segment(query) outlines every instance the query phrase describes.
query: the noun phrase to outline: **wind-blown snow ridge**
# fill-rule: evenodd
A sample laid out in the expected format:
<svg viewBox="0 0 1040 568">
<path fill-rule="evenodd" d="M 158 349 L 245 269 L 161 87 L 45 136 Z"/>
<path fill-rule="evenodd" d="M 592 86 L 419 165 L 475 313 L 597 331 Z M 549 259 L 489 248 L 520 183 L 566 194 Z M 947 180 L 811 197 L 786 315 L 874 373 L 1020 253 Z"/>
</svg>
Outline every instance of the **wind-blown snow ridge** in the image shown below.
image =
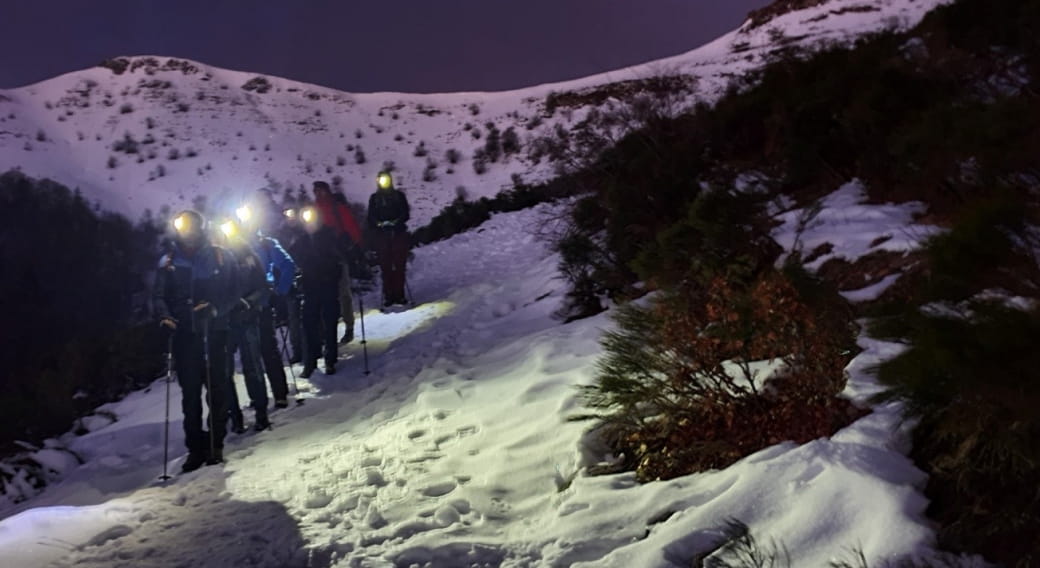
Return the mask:
<svg viewBox="0 0 1040 568">
<path fill-rule="evenodd" d="M 512 185 L 514 174 L 526 181 L 540 181 L 554 175 L 550 163 L 532 164 L 521 154 L 492 165 L 486 174 L 477 175 L 471 162 L 472 152 L 483 146 L 488 122 L 503 130 L 513 126 L 525 140 L 553 131 L 556 125 L 572 126 L 584 112 L 546 114 L 544 100 L 549 93 L 581 90 L 663 74 L 692 76 L 698 85 L 689 102 L 716 100 L 732 79 L 760 66 L 775 49 L 849 41 L 862 34 L 887 28 L 911 26 L 943 0 L 832 0 L 819 6 L 780 15 L 765 26 L 751 27 L 751 23 L 704 46 L 678 56 L 580 79 L 510 91 L 433 94 L 374 93 L 354 94 L 274 77 L 264 77 L 269 89 L 243 90 L 258 74 L 214 68 L 200 63 L 157 56 L 127 58 L 128 69 L 118 75 L 104 67 L 82 70 L 22 88 L 0 91 L 0 170 L 15 168 L 78 188 L 105 208 L 136 217 L 145 211 L 190 206 L 197 195 L 206 195 L 212 213 L 263 186 L 276 191 L 310 185 L 310 180 L 341 177 L 349 199 L 363 202 L 374 188 L 371 180 L 386 160 L 396 163 L 399 183 L 412 197 L 416 227 L 427 221 L 458 195 L 491 196 Z M 113 148 L 127 133 L 140 143 L 136 154 L 121 153 Z M 450 148 L 460 151 L 463 160 L 451 165 L 445 155 Z M 358 146 L 364 153 L 363 164 L 355 157 Z"/>
</svg>

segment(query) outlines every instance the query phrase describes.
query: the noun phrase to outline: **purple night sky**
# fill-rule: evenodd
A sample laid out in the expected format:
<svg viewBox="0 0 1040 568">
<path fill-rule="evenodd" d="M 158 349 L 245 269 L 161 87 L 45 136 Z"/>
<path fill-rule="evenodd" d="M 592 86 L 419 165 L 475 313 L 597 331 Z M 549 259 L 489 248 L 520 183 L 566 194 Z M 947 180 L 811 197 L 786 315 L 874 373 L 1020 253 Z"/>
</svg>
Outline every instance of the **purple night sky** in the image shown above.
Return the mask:
<svg viewBox="0 0 1040 568">
<path fill-rule="evenodd" d="M 182 57 L 225 68 L 269 74 L 355 92 L 381 91 L 426 92 L 509 89 L 580 77 L 685 52 L 739 26 L 749 11 L 767 4 L 771 0 L 324 0 L 276 1 L 246 0 L 66 0 L 41 2 L 19 0 L 5 4 L 0 22 L 0 50 L 5 60 L 0 69 L 0 89 L 21 86 L 89 66 L 116 55 L 156 55 Z"/>
</svg>

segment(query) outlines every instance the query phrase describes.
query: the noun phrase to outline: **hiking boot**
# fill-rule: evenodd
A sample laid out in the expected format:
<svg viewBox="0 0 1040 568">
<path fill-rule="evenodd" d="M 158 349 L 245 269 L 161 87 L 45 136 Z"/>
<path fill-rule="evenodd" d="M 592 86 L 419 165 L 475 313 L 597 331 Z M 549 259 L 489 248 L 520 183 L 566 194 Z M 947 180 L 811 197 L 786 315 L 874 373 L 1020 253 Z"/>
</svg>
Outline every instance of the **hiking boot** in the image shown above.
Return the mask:
<svg viewBox="0 0 1040 568">
<path fill-rule="evenodd" d="M 290 357 L 289 363 L 290 365 L 302 363 L 302 357 L 295 355 L 294 355 Z"/>
<path fill-rule="evenodd" d="M 316 367 L 308 365 L 303 370 L 300 375 L 301 378 L 310 378 L 310 377 L 316 369 Z"/>
<path fill-rule="evenodd" d="M 344 345 L 348 344 L 352 342 L 354 338 L 352 330 L 348 330 L 342 337 L 339 342 L 339 345 Z"/>
<path fill-rule="evenodd" d="M 182 465 L 181 473 L 186 473 L 194 471 L 198 469 L 207 462 L 207 456 L 205 452 L 193 452 L 195 451 L 189 453 Z"/>
<path fill-rule="evenodd" d="M 334 363 L 330 363 L 325 365 L 324 371 L 326 375 L 331 375 L 335 373 L 336 369 L 335 365 Z"/>
<path fill-rule="evenodd" d="M 289 405 L 288 401 L 285 399 L 277 399 L 274 404 L 275 408 L 279 409 L 283 409 L 288 407 Z"/>
<path fill-rule="evenodd" d="M 213 465 L 218 464 L 223 462 L 222 448 L 216 448 L 210 453 L 209 457 L 204 461 L 208 465 Z"/>
<path fill-rule="evenodd" d="M 272 428 L 271 427 L 271 423 L 266 413 L 257 413 L 254 425 L 254 430 L 258 432 Z"/>
<path fill-rule="evenodd" d="M 238 434 L 245 432 L 244 418 L 241 412 L 239 410 L 238 412 L 232 411 L 230 417 L 231 425 L 229 429 L 232 432 Z"/>
</svg>

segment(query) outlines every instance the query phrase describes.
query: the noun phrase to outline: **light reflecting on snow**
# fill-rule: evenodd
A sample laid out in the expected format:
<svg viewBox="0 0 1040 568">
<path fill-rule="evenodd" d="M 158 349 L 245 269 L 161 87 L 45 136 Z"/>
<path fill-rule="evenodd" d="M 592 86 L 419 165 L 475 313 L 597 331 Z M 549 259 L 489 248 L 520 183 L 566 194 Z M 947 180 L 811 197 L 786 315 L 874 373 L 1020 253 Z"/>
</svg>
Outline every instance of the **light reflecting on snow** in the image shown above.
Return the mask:
<svg viewBox="0 0 1040 568">
<path fill-rule="evenodd" d="M 370 347 L 380 347 L 431 325 L 434 321 L 451 313 L 455 306 L 453 302 L 445 300 L 423 304 L 407 311 L 384 313 L 377 310 L 367 310 L 364 318 L 365 328 L 365 337 Z M 355 318 L 355 341 L 361 340 L 361 318 Z"/>
</svg>

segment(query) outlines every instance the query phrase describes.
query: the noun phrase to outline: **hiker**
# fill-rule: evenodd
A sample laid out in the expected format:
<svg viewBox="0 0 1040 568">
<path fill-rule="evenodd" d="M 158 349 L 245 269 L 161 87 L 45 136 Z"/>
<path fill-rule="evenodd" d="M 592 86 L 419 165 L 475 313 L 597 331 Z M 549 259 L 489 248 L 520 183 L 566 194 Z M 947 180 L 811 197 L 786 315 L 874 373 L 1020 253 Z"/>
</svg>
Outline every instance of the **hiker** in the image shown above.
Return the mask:
<svg viewBox="0 0 1040 568">
<path fill-rule="evenodd" d="M 197 211 L 185 210 L 175 217 L 173 223 L 176 233 L 171 249 L 160 260 L 155 289 L 155 309 L 160 325 L 173 334 L 172 338 L 174 365 L 182 392 L 183 425 L 188 456 L 182 465 L 182 472 L 194 471 L 204 464 L 222 463 L 226 421 L 227 349 L 230 310 L 239 302 L 236 290 L 236 261 L 229 251 L 213 245 L 206 236 L 206 221 Z M 202 390 L 205 385 L 209 410 L 208 431 L 203 427 L 202 408 Z"/>
<path fill-rule="evenodd" d="M 232 252 L 237 262 L 237 274 L 239 295 L 237 303 L 230 312 L 230 324 L 228 372 L 228 409 L 233 431 L 240 433 L 245 431 L 244 419 L 234 383 L 234 353 L 238 351 L 250 404 L 254 411 L 254 429 L 259 432 L 270 427 L 267 390 L 263 377 L 264 367 L 262 363 L 259 324 L 261 313 L 265 308 L 269 311 L 270 290 L 262 262 L 249 245 L 241 233 L 240 227 L 234 220 L 225 220 L 218 226 L 224 243 Z"/>
<path fill-rule="evenodd" d="M 301 274 L 299 281 L 303 296 L 303 310 L 302 325 L 304 333 L 302 377 L 309 378 L 317 367 L 318 359 L 324 355 L 325 374 L 334 374 L 337 357 L 336 327 L 340 314 L 338 293 L 342 269 L 339 248 L 339 242 L 332 228 L 320 221 L 318 210 L 312 207 L 306 207 L 298 212 L 304 229 L 296 233 L 289 247 L 289 252 L 296 262 Z"/>
<path fill-rule="evenodd" d="M 315 204 L 320 222 L 332 229 L 339 242 L 341 261 L 341 274 L 338 288 L 341 317 L 345 326 L 345 332 L 339 342 L 342 346 L 349 343 L 353 340 L 354 321 L 352 287 L 351 258 L 361 253 L 362 237 L 360 228 L 348 206 L 345 196 L 340 193 L 333 195 L 327 182 L 316 180 L 313 184 Z"/>
<path fill-rule="evenodd" d="M 394 187 L 393 180 L 389 172 L 383 171 L 377 175 L 377 190 L 369 198 L 367 222 L 373 236 L 373 247 L 377 255 L 382 276 L 384 307 L 408 304 L 405 293 L 406 279 L 406 265 L 409 253 L 410 239 L 406 226 L 410 216 L 410 208 L 406 196 Z"/>
<path fill-rule="evenodd" d="M 250 207 L 244 206 L 236 210 L 236 216 L 239 220 L 243 235 L 259 259 L 265 274 L 265 279 L 272 292 L 269 302 L 259 308 L 258 329 L 261 355 L 264 369 L 277 408 L 286 408 L 288 404 L 288 385 L 281 355 L 275 333 L 275 310 L 282 306 L 287 313 L 297 269 L 295 263 L 276 238 L 266 235 L 256 220 Z M 290 312 L 286 314 L 286 320 L 291 320 Z"/>
</svg>

